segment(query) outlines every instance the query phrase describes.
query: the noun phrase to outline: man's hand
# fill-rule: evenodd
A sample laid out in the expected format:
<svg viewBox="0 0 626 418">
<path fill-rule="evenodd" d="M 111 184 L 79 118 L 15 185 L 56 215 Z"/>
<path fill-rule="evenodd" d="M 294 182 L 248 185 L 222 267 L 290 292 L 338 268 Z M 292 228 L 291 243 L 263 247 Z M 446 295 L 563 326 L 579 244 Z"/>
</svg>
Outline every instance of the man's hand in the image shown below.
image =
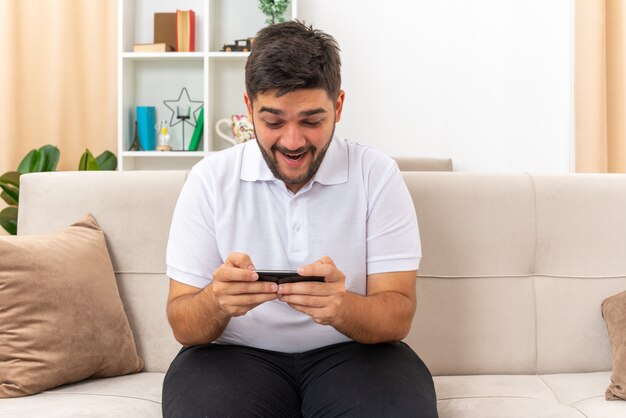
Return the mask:
<svg viewBox="0 0 626 418">
<path fill-rule="evenodd" d="M 212 291 L 221 310 L 230 317 L 240 316 L 245 314 L 252 309 L 263 303 L 278 298 L 277 293 L 278 287 L 276 283 L 258 281 L 258 274 L 253 271 L 254 267 L 248 255 L 241 253 L 232 253 L 219 268 L 214 271 L 213 276 Z"/>
<path fill-rule="evenodd" d="M 277 298 L 277 287 L 276 283 L 258 282 L 258 275 L 250 270 L 253 266 L 247 254 L 232 253 L 219 268 L 214 271 L 212 283 L 201 289 L 178 282 L 170 278 L 170 289 L 168 297 L 167 313 L 175 338 L 185 346 L 190 346 L 209 343 L 220 337 L 232 316 L 240 316 L 262 303 Z"/>
<path fill-rule="evenodd" d="M 312 264 L 301 267 L 297 272 L 304 276 L 325 276 L 325 282 L 302 282 L 281 284 L 278 289 L 279 299 L 287 303 L 293 308 L 310 316 L 316 323 L 332 326 L 338 331 L 356 341 L 370 344 L 403 339 L 409 332 L 415 309 L 415 271 L 406 271 L 372 274 L 367 276 L 367 295 L 361 295 L 345 290 L 345 274 L 337 268 L 330 257 L 324 257 Z"/>
<path fill-rule="evenodd" d="M 325 256 L 314 263 L 301 267 L 297 272 L 302 276 L 325 276 L 325 282 L 304 282 L 281 284 L 278 288 L 279 300 L 288 303 L 291 307 L 312 317 L 315 322 L 325 325 L 332 325 L 341 313 L 346 292 L 345 285 L 345 275 L 336 266 L 330 257 Z"/>
</svg>

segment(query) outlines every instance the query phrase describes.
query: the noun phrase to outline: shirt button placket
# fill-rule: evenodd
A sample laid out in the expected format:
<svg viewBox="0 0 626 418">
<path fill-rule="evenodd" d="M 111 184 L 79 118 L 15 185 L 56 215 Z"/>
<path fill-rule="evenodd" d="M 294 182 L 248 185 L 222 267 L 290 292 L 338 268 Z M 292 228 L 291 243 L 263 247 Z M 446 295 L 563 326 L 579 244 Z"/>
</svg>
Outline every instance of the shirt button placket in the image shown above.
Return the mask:
<svg viewBox="0 0 626 418">
<path fill-rule="evenodd" d="M 291 219 L 292 223 L 291 228 L 291 251 L 295 253 L 300 253 L 304 251 L 303 242 L 304 242 L 302 222 L 303 218 L 302 209 L 302 204 L 298 200 L 298 198 L 293 198 L 291 202 Z"/>
</svg>

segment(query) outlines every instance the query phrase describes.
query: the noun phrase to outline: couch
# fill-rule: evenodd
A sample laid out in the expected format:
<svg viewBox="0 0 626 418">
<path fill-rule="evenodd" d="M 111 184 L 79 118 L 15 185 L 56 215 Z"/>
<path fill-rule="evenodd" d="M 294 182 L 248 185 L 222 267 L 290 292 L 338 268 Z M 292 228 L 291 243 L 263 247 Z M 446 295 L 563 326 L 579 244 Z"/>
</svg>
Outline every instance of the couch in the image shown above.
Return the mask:
<svg viewBox="0 0 626 418">
<path fill-rule="evenodd" d="M 394 159 L 401 171 L 453 171 L 453 161 L 449 158 L 439 158 L 417 157 L 394 157 Z"/>
<path fill-rule="evenodd" d="M 488 174 L 453 172 L 403 172 L 404 178 L 413 197 L 419 222 L 423 253 L 417 284 L 418 306 L 411 332 L 406 340 L 428 365 L 434 376 L 441 418 L 454 417 L 626 417 L 626 402 L 603 399 L 611 376 L 611 345 L 599 307 L 605 298 L 626 289 L 626 175 L 572 175 Z M 142 373 L 70 384 L 27 397 L 0 400 L 0 417 L 159 417 L 163 375 L 179 349 L 166 320 L 165 307 L 168 285 L 164 262 L 169 223 L 176 199 L 187 174 L 182 171 L 140 171 L 136 172 L 67 172 L 32 174 L 22 177 L 18 234 L 42 234 L 61 229 L 91 211 L 105 232 L 120 292 L 145 367 Z"/>
</svg>

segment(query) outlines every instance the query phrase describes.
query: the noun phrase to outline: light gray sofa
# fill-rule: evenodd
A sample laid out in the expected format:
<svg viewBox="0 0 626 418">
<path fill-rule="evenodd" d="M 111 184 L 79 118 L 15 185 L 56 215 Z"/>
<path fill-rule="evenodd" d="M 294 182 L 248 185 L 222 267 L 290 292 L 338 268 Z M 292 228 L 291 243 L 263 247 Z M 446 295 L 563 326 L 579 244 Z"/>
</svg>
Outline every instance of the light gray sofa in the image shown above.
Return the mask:
<svg viewBox="0 0 626 418">
<path fill-rule="evenodd" d="M 611 358 L 609 338 L 600 311 L 602 299 L 626 289 L 626 175 L 550 175 L 407 172 L 403 174 L 414 200 L 419 221 L 424 256 L 418 276 L 418 308 L 408 343 L 420 354 L 435 376 L 440 417 L 626 417 L 626 401 L 604 401 L 604 392 L 610 381 Z M 121 294 L 146 370 L 136 375 L 87 381 L 62 387 L 30 397 L 0 400 L 0 417 L 160 417 L 161 386 L 164 373 L 180 347 L 172 337 L 164 312 L 169 279 L 164 275 L 165 249 L 171 215 L 186 173 L 181 171 L 157 172 L 65 172 L 27 175 L 23 177 L 19 221 L 19 234 L 47 233 L 63 228 L 91 211 L 105 231 Z"/>
<path fill-rule="evenodd" d="M 453 171 L 453 161 L 449 158 L 438 158 L 416 157 L 393 157 L 401 171 Z"/>
</svg>

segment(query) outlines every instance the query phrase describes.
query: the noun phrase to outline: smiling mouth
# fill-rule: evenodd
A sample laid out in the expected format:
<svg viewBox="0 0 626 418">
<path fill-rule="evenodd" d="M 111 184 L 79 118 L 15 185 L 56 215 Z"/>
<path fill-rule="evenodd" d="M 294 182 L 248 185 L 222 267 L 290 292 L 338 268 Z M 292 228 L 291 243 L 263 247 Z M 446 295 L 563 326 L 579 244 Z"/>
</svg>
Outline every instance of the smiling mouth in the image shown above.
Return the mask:
<svg viewBox="0 0 626 418">
<path fill-rule="evenodd" d="M 315 149 L 311 146 L 303 146 L 296 149 L 289 149 L 283 146 L 275 145 L 272 150 L 277 154 L 281 154 L 288 163 L 297 163 L 304 159 L 308 153 L 313 151 Z"/>
<path fill-rule="evenodd" d="M 284 156 L 290 160 L 295 161 L 297 161 L 303 158 L 306 152 L 302 152 L 297 154 L 293 153 L 289 153 L 281 152 Z"/>
</svg>

